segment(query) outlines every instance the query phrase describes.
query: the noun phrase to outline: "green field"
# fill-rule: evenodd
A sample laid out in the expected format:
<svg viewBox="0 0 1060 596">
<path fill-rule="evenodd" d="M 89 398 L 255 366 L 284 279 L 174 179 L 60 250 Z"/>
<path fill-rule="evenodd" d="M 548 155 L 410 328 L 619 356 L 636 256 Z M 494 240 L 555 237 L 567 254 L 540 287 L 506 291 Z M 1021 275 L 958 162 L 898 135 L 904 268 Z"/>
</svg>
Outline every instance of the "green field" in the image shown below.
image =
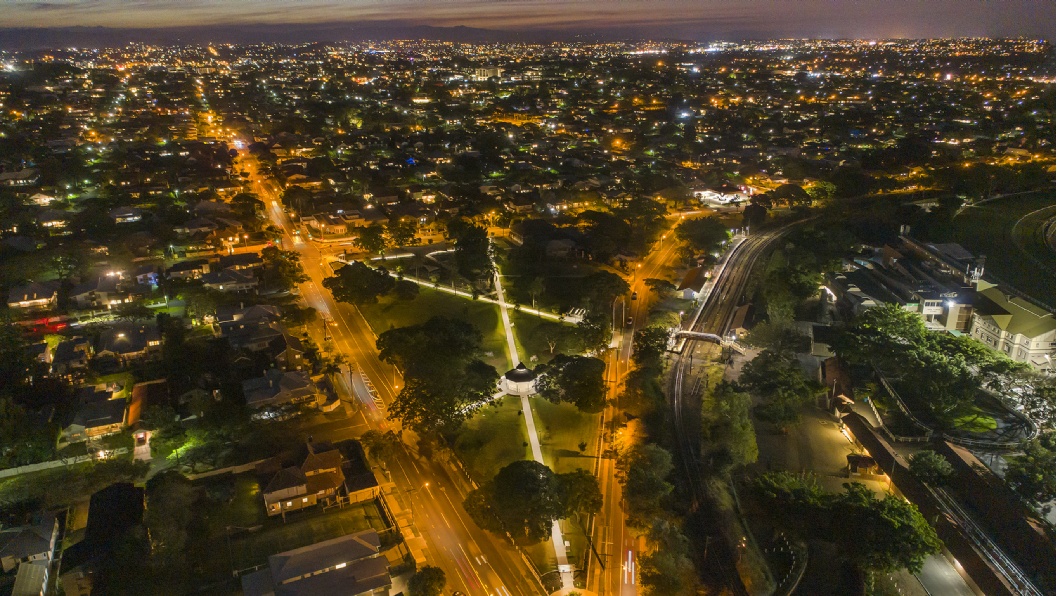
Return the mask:
<svg viewBox="0 0 1060 596">
<path fill-rule="evenodd" d="M 379 334 L 393 328 L 420 324 L 435 316 L 443 316 L 468 321 L 481 331 L 484 338 L 483 347 L 487 354 L 486 361 L 498 369 L 502 373 L 510 369 L 505 346 L 506 342 L 497 305 L 491 303 L 476 301 L 421 286 L 419 294 L 413 301 L 400 301 L 391 296 L 382 297 L 378 303 L 357 306 L 375 333 Z"/>
<path fill-rule="evenodd" d="M 580 412 L 576 407 L 568 403 L 554 404 L 541 398 L 532 398 L 531 403 L 542 449 L 542 455 L 547 465 L 558 473 L 570 472 L 579 468 L 593 472 L 595 452 L 600 421 L 600 414 L 589 414 Z M 584 441 L 586 447 L 583 452 L 579 447 Z"/>
<path fill-rule="evenodd" d="M 954 239 L 971 253 L 986 255 L 986 277 L 995 277 L 1047 304 L 1054 304 L 1056 295 L 1055 288 L 1056 263 L 1054 249 L 1048 238 L 1049 220 L 1055 217 L 1055 193 L 1042 192 L 998 200 L 966 209 L 954 219 Z"/>
<path fill-rule="evenodd" d="M 474 480 L 480 484 L 492 478 L 498 470 L 515 461 L 531 459 L 531 454 L 524 422 L 522 417 L 519 398 L 508 396 L 496 401 L 497 405 L 483 407 L 470 419 L 464 424 L 454 443 L 455 451 Z"/>
</svg>

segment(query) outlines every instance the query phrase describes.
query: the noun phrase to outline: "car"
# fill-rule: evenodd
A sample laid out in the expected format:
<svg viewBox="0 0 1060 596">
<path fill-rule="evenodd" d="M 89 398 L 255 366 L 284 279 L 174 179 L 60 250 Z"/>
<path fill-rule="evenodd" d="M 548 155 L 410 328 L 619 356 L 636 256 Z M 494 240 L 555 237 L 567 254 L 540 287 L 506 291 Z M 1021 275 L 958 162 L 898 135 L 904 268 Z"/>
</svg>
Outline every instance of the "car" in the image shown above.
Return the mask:
<svg viewBox="0 0 1060 596">
<path fill-rule="evenodd" d="M 633 324 L 633 317 L 628 317 L 626 321 L 626 325 L 628 326 L 632 326 Z"/>
<path fill-rule="evenodd" d="M 632 301 L 633 301 L 637 300 L 637 296 L 638 296 L 637 292 L 632 292 L 630 299 Z"/>
</svg>

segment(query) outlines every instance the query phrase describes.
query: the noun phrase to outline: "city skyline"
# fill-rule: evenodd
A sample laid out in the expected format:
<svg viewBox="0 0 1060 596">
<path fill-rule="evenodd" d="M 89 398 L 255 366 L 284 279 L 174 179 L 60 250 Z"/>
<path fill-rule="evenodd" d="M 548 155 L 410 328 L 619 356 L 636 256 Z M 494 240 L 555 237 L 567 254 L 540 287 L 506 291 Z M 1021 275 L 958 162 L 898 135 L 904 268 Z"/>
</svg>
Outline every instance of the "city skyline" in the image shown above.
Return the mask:
<svg viewBox="0 0 1060 596">
<path fill-rule="evenodd" d="M 40 28 L 99 27 L 121 29 L 221 28 L 217 35 L 237 33 L 223 29 L 282 24 L 296 31 L 305 28 L 308 37 L 317 26 L 349 27 L 351 37 L 368 28 L 388 27 L 400 36 L 402 29 L 419 27 L 470 28 L 516 32 L 550 38 L 591 35 L 606 38 L 658 38 L 700 40 L 807 37 L 830 38 L 1027 37 L 1055 40 L 1055 3 L 1032 0 L 1001 4 L 955 1 L 903 3 L 900 12 L 887 2 L 825 2 L 816 0 L 780 5 L 768 3 L 713 0 L 709 2 L 621 0 L 604 5 L 583 0 L 544 1 L 453 0 L 426 3 L 397 0 L 336 2 L 309 0 L 295 3 L 261 0 L 234 3 L 217 0 L 120 2 L 116 0 L 63 0 L 34 2 L 8 1 L 0 19 L 0 28 Z"/>
</svg>

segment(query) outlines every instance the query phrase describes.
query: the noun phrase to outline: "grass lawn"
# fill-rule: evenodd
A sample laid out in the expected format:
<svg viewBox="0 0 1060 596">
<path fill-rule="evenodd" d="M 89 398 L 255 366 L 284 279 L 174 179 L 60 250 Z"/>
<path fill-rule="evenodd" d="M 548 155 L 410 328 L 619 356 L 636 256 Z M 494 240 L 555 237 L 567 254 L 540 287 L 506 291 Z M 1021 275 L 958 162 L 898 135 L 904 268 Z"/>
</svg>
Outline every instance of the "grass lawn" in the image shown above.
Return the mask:
<svg viewBox="0 0 1060 596">
<path fill-rule="evenodd" d="M 565 403 L 554 404 L 540 397 L 531 399 L 531 408 L 534 414 L 545 463 L 557 473 L 567 473 L 582 467 L 592 473 L 598 432 L 600 424 L 600 414 L 581 413 L 573 404 Z M 583 452 L 579 446 L 583 441 L 587 446 Z"/>
<path fill-rule="evenodd" d="M 1016 223 L 1026 215 L 1038 210 L 1055 205 L 1056 197 L 1051 191 L 1003 199 L 967 209 L 954 220 L 954 239 L 972 253 L 986 255 L 986 275 L 996 277 L 1048 304 L 1055 303 L 1055 253 L 1038 235 L 1037 230 L 1047 217 L 1044 213 L 1026 220 L 1017 228 Z"/>
<path fill-rule="evenodd" d="M 577 328 L 573 325 L 561 323 L 547 319 L 528 313 L 517 311 L 512 316 L 517 347 L 520 356 L 529 368 L 533 368 L 535 362 L 547 362 L 553 355 L 549 347 L 549 341 L 555 341 L 555 353 L 575 354 L 581 351 L 582 343 L 577 334 Z M 534 362 L 533 356 L 538 357 Z"/>
<path fill-rule="evenodd" d="M 363 305 L 358 308 L 377 335 L 393 328 L 420 324 L 435 316 L 445 316 L 470 322 L 480 330 L 484 337 L 483 347 L 487 354 L 485 361 L 494 366 L 502 373 L 510 368 L 505 346 L 506 342 L 501 323 L 499 309 L 495 304 L 475 301 L 421 286 L 419 294 L 413 301 L 400 301 L 391 296 L 385 296 L 376 304 Z"/>
<path fill-rule="evenodd" d="M 455 451 L 474 480 L 480 484 L 490 479 L 503 467 L 515 461 L 532 458 L 521 410 L 519 398 L 508 396 L 498 401 L 499 406 L 485 406 L 464 424 L 454 443 Z"/>
<path fill-rule="evenodd" d="M 968 432 L 979 432 L 977 433 L 989 432 L 997 429 L 997 421 L 992 417 L 984 413 L 973 407 L 970 411 L 966 412 L 954 417 L 953 422 L 954 428 Z"/>
</svg>

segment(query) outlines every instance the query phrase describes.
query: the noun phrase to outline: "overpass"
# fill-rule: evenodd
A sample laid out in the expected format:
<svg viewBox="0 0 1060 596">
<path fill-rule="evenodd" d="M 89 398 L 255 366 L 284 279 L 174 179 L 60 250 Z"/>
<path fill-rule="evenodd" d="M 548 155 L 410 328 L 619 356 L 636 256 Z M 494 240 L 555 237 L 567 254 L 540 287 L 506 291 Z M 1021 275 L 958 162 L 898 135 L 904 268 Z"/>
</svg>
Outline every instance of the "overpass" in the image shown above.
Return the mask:
<svg viewBox="0 0 1060 596">
<path fill-rule="evenodd" d="M 683 330 L 675 333 L 673 336 L 676 344 L 676 340 L 707 341 L 713 342 L 725 347 L 730 347 L 741 354 L 745 353 L 746 348 L 738 343 L 735 339 L 729 338 L 724 338 L 716 334 L 693 331 Z M 674 348 L 680 351 L 683 347 L 683 342 L 681 346 Z"/>
</svg>

